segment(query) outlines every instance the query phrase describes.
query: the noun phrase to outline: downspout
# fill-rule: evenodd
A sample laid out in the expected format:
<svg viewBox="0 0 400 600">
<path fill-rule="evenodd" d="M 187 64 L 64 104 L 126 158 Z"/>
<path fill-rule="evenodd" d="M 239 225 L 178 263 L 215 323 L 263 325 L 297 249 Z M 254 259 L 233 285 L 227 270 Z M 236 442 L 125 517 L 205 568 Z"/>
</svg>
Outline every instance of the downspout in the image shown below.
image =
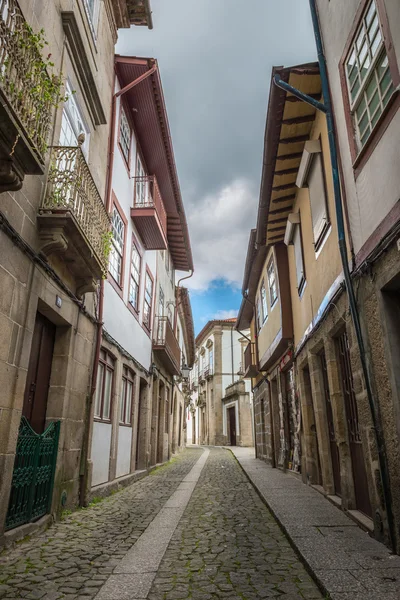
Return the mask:
<svg viewBox="0 0 400 600">
<path fill-rule="evenodd" d="M 232 381 L 232 385 L 234 382 L 234 360 L 233 341 L 233 332 L 234 328 L 232 325 L 231 330 L 231 367 Z"/>
<path fill-rule="evenodd" d="M 320 110 L 326 115 L 331 161 L 339 248 L 343 269 L 345 282 L 349 300 L 350 311 L 355 329 L 369 406 L 371 414 L 376 439 L 383 494 L 386 510 L 389 533 L 389 540 L 392 550 L 396 550 L 396 536 L 392 508 L 392 497 L 390 487 L 390 479 L 379 408 L 376 404 L 372 391 L 371 380 L 362 331 L 360 319 L 348 262 L 340 179 L 334 119 L 327 70 L 316 4 L 316 0 L 309 0 L 318 57 L 322 88 L 323 104 L 297 90 L 285 82 L 281 81 L 277 74 L 274 79 L 274 83 L 279 87 L 293 94 L 298 98 Z"/>
<path fill-rule="evenodd" d="M 188 279 L 192 277 L 194 273 L 194 271 L 192 268 L 189 275 L 184 277 L 179 280 L 176 286 L 175 290 L 176 299 L 175 303 L 174 320 L 174 332 L 176 332 L 177 321 L 178 305 L 178 291 L 181 282 Z"/>
</svg>

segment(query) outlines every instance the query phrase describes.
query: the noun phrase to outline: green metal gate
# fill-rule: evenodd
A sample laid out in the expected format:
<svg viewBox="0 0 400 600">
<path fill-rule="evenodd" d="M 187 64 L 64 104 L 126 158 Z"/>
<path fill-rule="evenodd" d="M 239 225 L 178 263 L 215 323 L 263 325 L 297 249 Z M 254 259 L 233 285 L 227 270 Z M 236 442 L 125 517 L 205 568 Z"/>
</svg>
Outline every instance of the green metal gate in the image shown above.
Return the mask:
<svg viewBox="0 0 400 600">
<path fill-rule="evenodd" d="M 9 504 L 6 520 L 6 529 L 11 529 L 28 522 L 33 521 L 50 512 L 58 447 L 60 427 L 60 421 L 52 422 L 42 434 L 38 434 L 34 431 L 25 417 L 23 416 L 20 424 Z"/>
</svg>

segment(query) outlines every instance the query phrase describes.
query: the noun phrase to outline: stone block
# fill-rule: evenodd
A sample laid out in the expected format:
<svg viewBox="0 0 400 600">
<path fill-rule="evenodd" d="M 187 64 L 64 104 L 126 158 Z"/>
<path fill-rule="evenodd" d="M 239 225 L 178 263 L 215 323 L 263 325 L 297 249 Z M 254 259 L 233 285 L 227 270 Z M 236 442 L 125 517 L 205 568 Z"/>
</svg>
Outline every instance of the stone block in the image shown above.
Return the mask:
<svg viewBox="0 0 400 600">
<path fill-rule="evenodd" d="M 75 338 L 74 353 L 74 357 L 76 361 L 87 367 L 91 366 L 93 358 L 93 346 L 92 342 L 78 333 Z"/>
<path fill-rule="evenodd" d="M 21 283 L 26 284 L 28 280 L 29 272 L 32 264 L 29 258 L 17 248 L 9 237 L 5 233 L 1 232 L 0 235 L 0 254 L 2 267 L 10 273 L 15 279 Z"/>
<path fill-rule="evenodd" d="M 64 451 L 62 457 L 62 466 L 63 472 L 62 476 L 64 480 L 73 480 L 79 477 L 80 462 L 81 450 L 77 449 L 73 450 Z"/>
<path fill-rule="evenodd" d="M 91 369 L 87 366 L 83 365 L 79 363 L 74 360 L 72 367 L 72 380 L 70 381 L 70 385 L 71 389 L 83 394 L 86 396 L 89 390 L 89 386 L 91 378 Z"/>
<path fill-rule="evenodd" d="M 52 386 L 65 386 L 68 384 L 69 368 L 69 360 L 64 356 L 53 356 L 51 375 L 50 384 Z"/>
<path fill-rule="evenodd" d="M 65 418 L 69 401 L 69 390 L 64 386 L 50 386 L 49 390 L 46 416 L 50 419 L 58 419 Z"/>
<path fill-rule="evenodd" d="M 0 265 L 0 287 L 1 291 L 0 298 L 0 312 L 8 316 L 10 315 L 11 309 L 13 302 L 13 298 L 15 286 L 16 282 L 14 277 L 4 269 Z"/>
<path fill-rule="evenodd" d="M 33 221 L 25 214 L 23 221 L 22 230 L 21 234 L 23 238 L 35 251 L 39 251 L 40 247 L 40 241 L 36 224 L 37 223 Z"/>
<path fill-rule="evenodd" d="M 20 329 L 21 329 L 19 325 L 13 322 L 13 326 L 8 355 L 7 362 L 11 364 L 16 364 L 17 362 L 18 355 L 16 353 L 17 347 L 17 343 L 19 335 Z"/>
<path fill-rule="evenodd" d="M 9 356 L 10 346 L 12 340 L 13 328 L 14 324 L 8 317 L 3 314 L 0 314 L 0 361 L 7 361 Z"/>
<path fill-rule="evenodd" d="M 15 451 L 21 417 L 21 410 L 4 409 L 0 409 L 0 453 L 14 453 Z M 2 473 L 1 468 L 0 473 Z"/>
<path fill-rule="evenodd" d="M 14 408 L 14 394 L 16 382 L 19 375 L 17 367 L 8 364 L 4 362 L 0 362 L 0 388 L 1 392 L 0 397 L 0 408 Z M 20 403 L 16 403 L 22 407 L 22 398 Z"/>
<path fill-rule="evenodd" d="M 82 441 L 84 430 L 84 422 L 75 420 L 68 419 L 63 422 L 65 432 L 64 437 L 64 450 L 80 450 L 82 445 Z"/>
<path fill-rule="evenodd" d="M 35 317 L 37 309 L 37 297 L 29 293 L 28 285 L 20 281 L 16 281 L 14 291 L 11 309 L 11 319 L 20 325 L 24 326 L 30 330 L 33 331 L 35 321 Z M 36 268 L 33 265 L 32 268 Z M 28 314 L 26 313 L 28 308 Z"/>
<path fill-rule="evenodd" d="M 14 195 L 7 193 L 2 195 L 1 210 L 14 229 L 20 234 L 22 233 L 23 222 L 24 218 L 24 212 L 15 200 Z"/>
<path fill-rule="evenodd" d="M 0 454 L 0 473 L 2 474 L 0 490 L 0 532 L 2 532 L 8 508 L 10 490 L 13 472 L 14 462 L 14 454 Z"/>
</svg>

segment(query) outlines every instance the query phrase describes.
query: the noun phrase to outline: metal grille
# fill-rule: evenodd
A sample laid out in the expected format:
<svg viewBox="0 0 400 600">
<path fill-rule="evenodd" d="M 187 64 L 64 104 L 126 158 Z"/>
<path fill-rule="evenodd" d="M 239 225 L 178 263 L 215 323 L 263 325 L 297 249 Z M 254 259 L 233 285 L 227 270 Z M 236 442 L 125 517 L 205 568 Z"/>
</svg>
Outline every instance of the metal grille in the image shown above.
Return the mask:
<svg viewBox="0 0 400 600">
<path fill-rule="evenodd" d="M 56 214 L 67 210 L 71 213 L 105 272 L 107 271 L 107 264 L 106 247 L 104 241 L 105 237 L 110 229 L 110 220 L 102 200 L 80 147 L 66 147 L 60 146 L 52 148 L 52 157 L 48 180 L 48 188 L 41 207 L 41 212 L 51 212 Z"/>
<path fill-rule="evenodd" d="M 346 411 L 350 440 L 352 442 L 356 442 L 361 443 L 361 439 L 357 406 L 353 383 L 349 348 L 349 344 L 347 332 L 343 332 L 338 339 L 338 344 L 341 370 L 342 382 Z"/>
<path fill-rule="evenodd" d="M 0 0 L 0 85 L 7 99 L 30 139 L 33 147 L 43 164 L 52 113 L 52 107 L 56 99 L 44 93 L 49 76 L 45 69 L 41 68 L 41 57 L 32 40 L 31 31 L 16 0 Z"/>
<path fill-rule="evenodd" d="M 6 529 L 11 529 L 28 522 L 39 518 L 50 511 L 55 469 L 57 456 L 60 427 L 60 421 L 52 422 L 42 434 L 37 434 L 31 427 L 26 418 L 22 416 L 19 431 L 10 497 L 8 511 L 6 519 Z"/>
</svg>

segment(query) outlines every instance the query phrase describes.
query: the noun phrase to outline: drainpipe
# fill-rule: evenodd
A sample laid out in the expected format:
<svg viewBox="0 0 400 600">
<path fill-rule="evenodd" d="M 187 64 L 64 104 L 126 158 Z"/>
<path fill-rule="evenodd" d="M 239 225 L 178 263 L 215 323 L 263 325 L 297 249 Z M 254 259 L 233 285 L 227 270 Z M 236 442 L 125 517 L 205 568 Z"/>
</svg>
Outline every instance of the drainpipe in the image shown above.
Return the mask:
<svg viewBox="0 0 400 600">
<path fill-rule="evenodd" d="M 326 115 L 332 171 L 336 216 L 338 232 L 338 243 L 343 269 L 345 282 L 349 300 L 349 305 L 357 340 L 369 406 L 370 410 L 376 439 L 383 494 L 387 517 L 389 534 L 389 541 L 394 552 L 396 548 L 396 535 L 392 507 L 392 498 L 388 465 L 379 407 L 376 403 L 373 395 L 369 367 L 367 359 L 360 318 L 350 272 L 347 254 L 346 236 L 344 222 L 335 127 L 326 63 L 323 47 L 316 2 L 316 0 L 309 0 L 318 58 L 322 87 L 323 104 L 315 100 L 284 82 L 276 75 L 273 82 L 279 87 L 290 92 L 298 98 L 320 110 Z"/>
<path fill-rule="evenodd" d="M 234 382 L 234 360 L 233 341 L 233 332 L 234 328 L 232 325 L 231 330 L 231 365 L 232 381 L 232 385 Z"/>
</svg>

